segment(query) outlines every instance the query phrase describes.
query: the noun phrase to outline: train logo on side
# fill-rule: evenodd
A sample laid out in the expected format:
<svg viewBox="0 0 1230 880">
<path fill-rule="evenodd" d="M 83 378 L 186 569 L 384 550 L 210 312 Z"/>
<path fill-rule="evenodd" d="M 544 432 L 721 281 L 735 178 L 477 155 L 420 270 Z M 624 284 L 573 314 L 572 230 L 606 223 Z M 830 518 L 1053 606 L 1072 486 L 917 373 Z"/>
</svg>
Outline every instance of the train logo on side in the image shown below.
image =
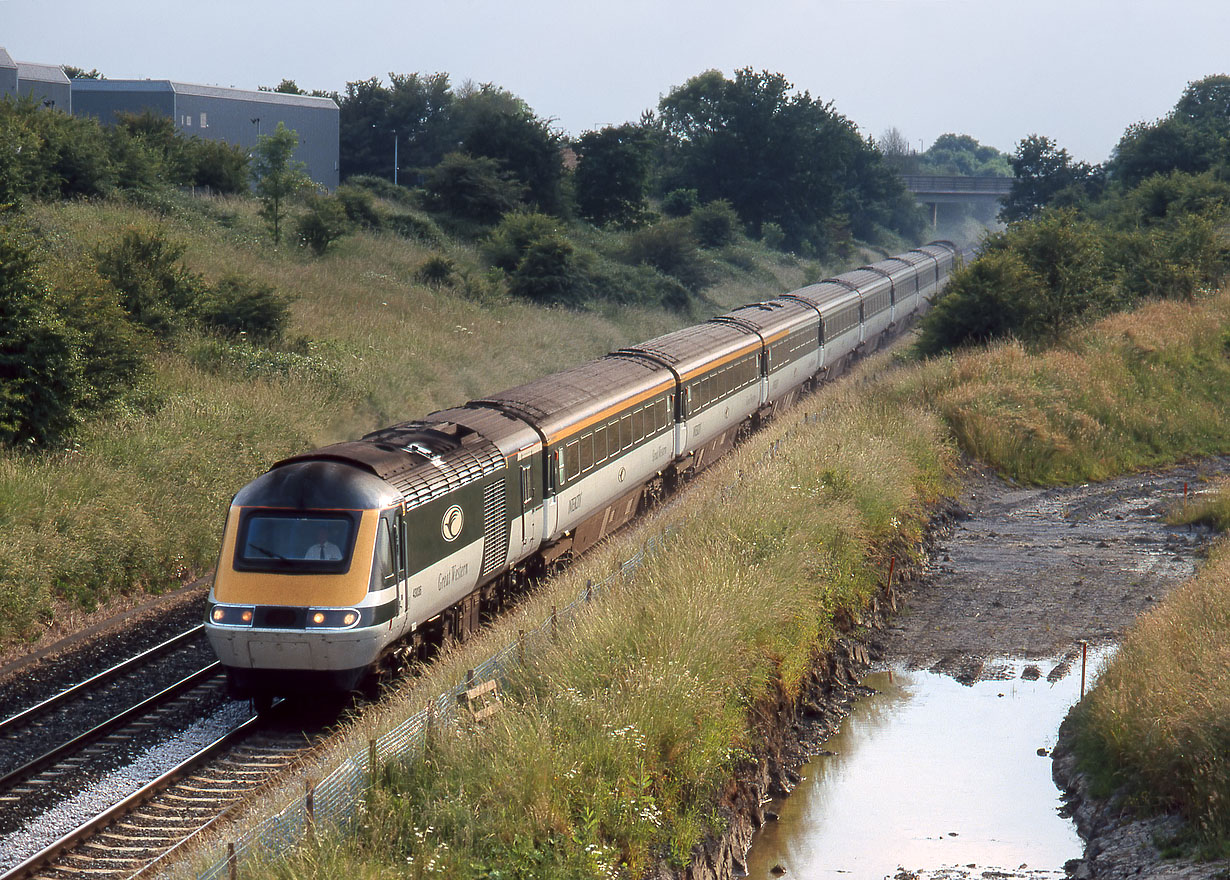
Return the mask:
<svg viewBox="0 0 1230 880">
<path fill-rule="evenodd" d="M 441 526 L 441 534 L 445 541 L 450 543 L 460 537 L 464 524 L 464 514 L 462 508 L 458 505 L 453 505 L 446 510 L 443 516 Z"/>
</svg>

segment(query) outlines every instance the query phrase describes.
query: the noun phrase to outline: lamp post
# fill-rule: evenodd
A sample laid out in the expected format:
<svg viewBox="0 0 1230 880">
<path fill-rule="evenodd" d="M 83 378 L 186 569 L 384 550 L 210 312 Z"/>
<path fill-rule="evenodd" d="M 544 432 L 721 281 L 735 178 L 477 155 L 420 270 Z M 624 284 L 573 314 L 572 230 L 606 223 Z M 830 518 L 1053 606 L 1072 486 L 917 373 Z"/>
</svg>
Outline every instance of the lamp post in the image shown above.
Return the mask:
<svg viewBox="0 0 1230 880">
<path fill-rule="evenodd" d="M 394 148 L 393 179 L 394 184 L 398 185 L 398 171 L 399 161 L 398 157 L 399 145 L 399 136 L 396 129 L 391 129 L 390 133 L 394 134 Z M 373 123 L 371 128 L 378 130 L 378 124 Z"/>
<path fill-rule="evenodd" d="M 256 126 L 257 138 L 259 140 L 261 133 L 261 126 L 260 128 L 261 118 L 259 117 L 253 117 L 250 121 Z"/>
</svg>

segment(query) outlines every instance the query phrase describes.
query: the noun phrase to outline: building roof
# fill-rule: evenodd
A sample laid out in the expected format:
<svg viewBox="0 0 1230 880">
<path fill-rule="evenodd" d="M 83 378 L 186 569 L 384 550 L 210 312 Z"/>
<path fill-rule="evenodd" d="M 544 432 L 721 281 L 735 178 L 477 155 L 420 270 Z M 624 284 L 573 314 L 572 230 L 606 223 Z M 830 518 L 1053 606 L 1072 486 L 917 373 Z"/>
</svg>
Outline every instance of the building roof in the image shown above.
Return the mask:
<svg viewBox="0 0 1230 880">
<path fill-rule="evenodd" d="M 70 81 L 60 66 L 23 62 L 16 62 L 19 79 L 25 81 L 35 81 L 68 85 Z"/>
<path fill-rule="evenodd" d="M 321 98 L 310 96 L 184 83 L 168 80 L 101 80 L 73 79 L 72 84 L 73 90 L 99 92 L 172 92 L 181 95 L 235 99 L 287 106 L 297 106 L 321 109 L 337 109 L 336 103 L 330 98 Z"/>
<path fill-rule="evenodd" d="M 2 47 L 0 47 L 0 68 L 7 69 L 16 69 L 17 65 L 7 51 Z"/>
</svg>

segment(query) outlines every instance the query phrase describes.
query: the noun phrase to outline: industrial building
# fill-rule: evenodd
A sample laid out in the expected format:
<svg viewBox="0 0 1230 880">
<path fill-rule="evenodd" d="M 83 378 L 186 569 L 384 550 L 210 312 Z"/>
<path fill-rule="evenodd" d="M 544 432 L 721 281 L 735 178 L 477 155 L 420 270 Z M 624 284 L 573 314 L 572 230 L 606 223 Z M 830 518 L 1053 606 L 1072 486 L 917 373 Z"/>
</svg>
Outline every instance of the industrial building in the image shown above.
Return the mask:
<svg viewBox="0 0 1230 880">
<path fill-rule="evenodd" d="M 14 62 L 6 50 L 0 46 L 0 101 L 7 97 L 29 97 L 47 107 L 80 116 L 93 116 L 104 124 L 113 124 L 120 113 L 139 114 L 147 110 L 171 118 L 182 135 L 227 142 L 252 150 L 259 136 L 273 133 L 279 122 L 297 133 L 299 142 L 294 158 L 304 163 L 310 179 L 332 190 L 339 183 L 339 108 L 332 99 L 309 96 L 191 84 L 162 79 L 156 80 L 69 79 L 59 66 Z"/>
</svg>

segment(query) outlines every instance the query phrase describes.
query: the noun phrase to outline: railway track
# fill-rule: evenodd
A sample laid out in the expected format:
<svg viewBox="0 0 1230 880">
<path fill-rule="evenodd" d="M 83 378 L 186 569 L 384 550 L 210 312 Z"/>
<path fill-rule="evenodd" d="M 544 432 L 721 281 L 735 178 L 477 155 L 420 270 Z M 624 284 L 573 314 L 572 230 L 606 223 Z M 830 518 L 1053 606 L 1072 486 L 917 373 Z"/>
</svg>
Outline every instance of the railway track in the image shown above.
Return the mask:
<svg viewBox="0 0 1230 880">
<path fill-rule="evenodd" d="M 322 738 L 326 722 L 337 719 L 337 711 L 306 719 L 287 705 L 257 719 L 247 703 L 227 700 L 220 668 L 205 642 L 199 625 L 0 720 L 0 880 L 35 877 L 64 878 L 129 878 L 219 819 L 252 792 L 289 769 Z"/>
</svg>

